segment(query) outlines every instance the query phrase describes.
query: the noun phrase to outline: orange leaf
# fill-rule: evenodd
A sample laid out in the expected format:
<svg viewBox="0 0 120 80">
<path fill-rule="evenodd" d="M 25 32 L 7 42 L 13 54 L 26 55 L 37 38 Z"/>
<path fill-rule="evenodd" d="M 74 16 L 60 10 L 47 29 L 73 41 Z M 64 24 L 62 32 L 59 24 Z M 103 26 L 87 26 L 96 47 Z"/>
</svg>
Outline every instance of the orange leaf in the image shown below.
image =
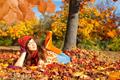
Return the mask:
<svg viewBox="0 0 120 80">
<path fill-rule="evenodd" d="M 50 0 L 48 0 L 47 5 L 47 10 L 46 11 L 50 13 L 53 13 L 54 12 L 56 7 L 54 3 Z"/>
<path fill-rule="evenodd" d="M 21 0 L 17 1 L 19 0 L 9 0 L 9 5 L 8 5 L 13 12 L 16 13 L 18 21 L 19 20 L 23 20 L 23 16 L 22 12 L 19 7 L 19 1 Z"/>
<path fill-rule="evenodd" d="M 38 5 L 38 6 L 39 13 L 40 11 L 43 15 L 44 14 L 47 8 L 47 3 L 43 0 L 41 0 Z"/>
<path fill-rule="evenodd" d="M 120 72 L 111 72 L 109 75 L 109 80 L 119 80 L 120 78 Z"/>
<path fill-rule="evenodd" d="M 16 20 L 17 22 L 17 15 L 14 11 L 10 10 L 6 16 L 5 15 L 3 19 L 9 24 L 11 24 L 15 22 Z"/>
<path fill-rule="evenodd" d="M 35 15 L 33 11 L 32 10 L 32 6 L 30 6 L 30 4 L 25 0 L 19 0 L 19 7 L 24 17 L 24 20 L 29 20 L 35 18 Z"/>
<path fill-rule="evenodd" d="M 113 31 L 109 31 L 107 34 L 108 36 L 112 38 L 116 36 L 116 34 L 117 34 L 115 30 L 111 30 Z"/>
<path fill-rule="evenodd" d="M 19 0 L 19 5 L 18 5 L 23 14 L 25 14 L 27 12 L 29 5 L 29 3 L 25 0 Z"/>
<path fill-rule="evenodd" d="M 34 5 L 37 5 L 39 2 L 39 0 L 27 0 L 28 2 Z"/>
<path fill-rule="evenodd" d="M 35 13 L 30 10 L 28 10 L 25 15 L 25 20 L 28 20 L 35 19 Z"/>
<path fill-rule="evenodd" d="M 0 12 L 0 19 L 3 19 L 8 22 L 7 23 L 11 24 L 13 22 L 18 19 L 18 20 L 22 20 L 23 17 L 22 12 L 20 10 L 18 6 L 18 1 L 17 0 L 6 0 L 3 4 L 2 6 L 0 6 L 0 10 L 2 11 Z M 11 20 L 11 17 L 10 17 L 12 13 L 13 15 L 15 15 L 15 16 L 13 16 L 14 19 Z M 15 18 L 17 18 L 15 19 Z M 16 16 L 17 16 L 17 17 Z M 10 19 L 9 19 L 10 18 Z M 9 21 L 10 20 L 10 21 Z"/>
<path fill-rule="evenodd" d="M 8 1 L 4 1 L 4 2 L 5 3 L 1 2 L 0 3 L 1 4 L 3 5 L 0 5 L 0 19 L 1 19 L 7 14 L 9 10 L 9 5 L 8 7 L 9 3 Z M 2 0 L 0 0 L 0 1 L 1 1 Z"/>
<path fill-rule="evenodd" d="M 96 1 L 94 0 L 90 0 L 90 2 L 94 3 Z"/>
<path fill-rule="evenodd" d="M 0 6 L 3 6 L 1 5 L 5 3 L 5 0 L 0 0 Z"/>
</svg>

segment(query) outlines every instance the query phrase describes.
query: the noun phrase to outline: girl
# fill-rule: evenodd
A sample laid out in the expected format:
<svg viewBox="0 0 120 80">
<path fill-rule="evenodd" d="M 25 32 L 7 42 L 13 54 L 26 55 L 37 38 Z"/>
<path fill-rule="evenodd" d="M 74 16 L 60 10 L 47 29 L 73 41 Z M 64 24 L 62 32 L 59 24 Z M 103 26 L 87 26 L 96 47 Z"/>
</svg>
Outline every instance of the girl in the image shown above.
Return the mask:
<svg viewBox="0 0 120 80">
<path fill-rule="evenodd" d="M 36 65 L 41 66 L 46 65 L 52 63 L 52 62 L 56 62 L 66 64 L 70 62 L 70 57 L 66 55 L 59 49 L 55 47 L 52 43 L 52 33 L 53 32 L 49 31 L 46 33 L 46 37 L 42 47 L 41 48 L 41 49 L 38 48 L 36 43 L 33 38 L 34 37 L 29 36 L 25 36 L 19 39 L 18 40 L 19 46 L 20 44 L 21 51 L 21 55 L 15 64 L 15 66 L 23 67 L 24 66 L 38 66 Z M 42 53 L 39 53 L 39 51 L 42 51 Z"/>
</svg>

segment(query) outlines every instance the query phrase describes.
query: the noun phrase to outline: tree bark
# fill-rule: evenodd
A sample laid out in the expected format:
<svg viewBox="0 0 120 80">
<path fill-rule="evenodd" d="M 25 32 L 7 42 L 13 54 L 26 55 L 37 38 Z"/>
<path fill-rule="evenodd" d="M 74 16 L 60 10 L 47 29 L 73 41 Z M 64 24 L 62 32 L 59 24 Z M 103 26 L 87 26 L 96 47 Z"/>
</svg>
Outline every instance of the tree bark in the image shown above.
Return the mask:
<svg viewBox="0 0 120 80">
<path fill-rule="evenodd" d="M 81 0 L 70 0 L 69 5 L 69 12 L 67 25 L 67 29 L 66 33 L 65 38 L 63 49 L 64 50 L 70 50 L 76 48 L 77 33 L 78 25 L 78 16 L 80 4 Z"/>
</svg>

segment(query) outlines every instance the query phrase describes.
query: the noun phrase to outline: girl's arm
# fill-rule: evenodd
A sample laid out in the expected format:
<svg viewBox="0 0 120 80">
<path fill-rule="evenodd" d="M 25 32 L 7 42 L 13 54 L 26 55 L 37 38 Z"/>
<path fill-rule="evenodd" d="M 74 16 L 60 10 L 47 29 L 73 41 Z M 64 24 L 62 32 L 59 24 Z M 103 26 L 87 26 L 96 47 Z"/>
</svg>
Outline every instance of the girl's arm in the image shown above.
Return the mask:
<svg viewBox="0 0 120 80">
<path fill-rule="evenodd" d="M 26 52 L 23 52 L 15 64 L 15 66 L 23 67 L 24 59 L 25 61 Z"/>
</svg>

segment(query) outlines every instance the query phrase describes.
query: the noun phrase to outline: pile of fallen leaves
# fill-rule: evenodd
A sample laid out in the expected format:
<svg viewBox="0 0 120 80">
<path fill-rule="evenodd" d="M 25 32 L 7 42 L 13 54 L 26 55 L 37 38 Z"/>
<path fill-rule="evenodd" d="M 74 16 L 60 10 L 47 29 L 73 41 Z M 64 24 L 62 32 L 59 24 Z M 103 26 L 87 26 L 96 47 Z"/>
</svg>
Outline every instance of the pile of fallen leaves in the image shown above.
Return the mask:
<svg viewBox="0 0 120 80">
<path fill-rule="evenodd" d="M 113 62 L 105 61 L 101 61 L 98 59 L 98 55 L 95 54 L 98 52 L 85 50 L 77 49 L 75 50 L 65 51 L 63 52 L 71 57 L 71 62 L 68 64 L 60 64 L 56 63 L 48 64 L 44 69 L 44 70 L 35 66 L 25 67 L 20 67 L 12 66 L 17 59 L 18 59 L 19 55 L 13 54 L 0 54 L 0 79 L 18 80 L 115 80 L 120 79 L 120 61 Z"/>
</svg>

